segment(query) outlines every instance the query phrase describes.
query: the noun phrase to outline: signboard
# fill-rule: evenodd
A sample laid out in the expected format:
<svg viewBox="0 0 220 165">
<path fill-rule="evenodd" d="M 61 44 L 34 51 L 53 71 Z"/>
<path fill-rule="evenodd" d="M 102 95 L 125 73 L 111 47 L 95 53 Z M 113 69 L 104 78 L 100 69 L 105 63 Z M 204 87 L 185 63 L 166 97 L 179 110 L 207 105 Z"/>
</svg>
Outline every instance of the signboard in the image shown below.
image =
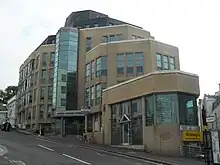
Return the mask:
<svg viewBox="0 0 220 165">
<path fill-rule="evenodd" d="M 198 141 L 202 141 L 202 132 L 198 131 L 194 131 L 190 130 L 188 131 L 182 131 L 182 141 L 194 142 Z"/>
<path fill-rule="evenodd" d="M 208 123 L 210 123 L 215 121 L 215 118 L 212 116 L 208 117 L 206 119 L 207 124 Z"/>
</svg>

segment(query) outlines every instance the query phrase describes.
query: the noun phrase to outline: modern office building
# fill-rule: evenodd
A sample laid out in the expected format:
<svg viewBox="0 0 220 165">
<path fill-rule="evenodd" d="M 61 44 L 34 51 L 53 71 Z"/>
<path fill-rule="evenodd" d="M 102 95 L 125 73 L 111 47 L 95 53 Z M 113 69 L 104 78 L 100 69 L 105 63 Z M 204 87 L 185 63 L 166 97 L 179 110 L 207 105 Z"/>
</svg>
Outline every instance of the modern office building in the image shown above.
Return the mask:
<svg viewBox="0 0 220 165">
<path fill-rule="evenodd" d="M 20 67 L 19 72 L 19 78 L 17 98 L 17 110 L 18 108 L 17 117 L 17 125 L 21 125 L 22 128 L 31 129 L 31 130 L 38 129 L 41 127 L 45 127 L 45 131 L 51 131 L 53 123 L 53 121 L 51 117 L 52 113 L 52 107 L 53 85 L 54 64 L 55 54 L 55 46 L 56 36 L 52 35 L 47 37 L 30 55 L 24 62 Z"/>
<path fill-rule="evenodd" d="M 180 133 L 182 130 L 183 134 L 189 129 L 194 129 L 199 132 L 196 100 L 199 95 L 199 83 L 198 76 L 180 71 L 179 53 L 178 48 L 158 41 L 147 31 L 131 25 L 117 25 L 113 26 L 80 29 L 78 72 L 78 106 L 90 107 L 91 111 L 85 118 L 85 131 L 88 137 L 98 143 L 124 146 L 137 146 L 147 147 L 149 151 L 156 152 L 167 152 L 180 154 L 180 145 L 185 142 Z M 145 104 L 149 104 L 150 108 L 147 113 Z M 115 113 L 115 105 L 119 109 Z M 171 145 L 176 138 L 175 145 Z M 183 109 L 189 109 L 188 112 Z M 162 141 L 163 145 L 159 146 Z M 82 94 L 84 90 L 84 98 Z M 184 127 L 186 125 L 191 127 Z"/>
<path fill-rule="evenodd" d="M 7 106 L 7 118 L 9 122 L 12 126 L 13 127 L 17 124 L 15 123 L 16 119 L 16 102 L 17 100 L 16 95 L 14 96 L 9 100 L 8 99 Z"/>
<path fill-rule="evenodd" d="M 38 129 L 44 127 L 49 130 L 63 134 L 70 133 L 78 133 L 82 126 L 84 130 L 84 114 L 80 111 L 81 105 L 78 105 L 77 96 L 78 98 L 78 78 L 79 65 L 84 65 L 85 62 L 78 64 L 79 53 L 80 49 L 78 45 L 80 41 L 80 29 L 91 27 L 110 26 L 121 24 L 124 24 L 125 22 L 110 18 L 104 14 L 89 10 L 74 12 L 66 19 L 65 27 L 59 29 L 56 35 L 50 36 L 30 55 L 20 67 L 19 80 L 18 103 L 18 122 L 28 129 Z M 50 64 L 49 60 L 53 60 L 53 65 Z M 82 95 L 80 98 L 84 98 L 84 89 Z M 84 66 L 83 71 L 84 73 Z"/>
</svg>

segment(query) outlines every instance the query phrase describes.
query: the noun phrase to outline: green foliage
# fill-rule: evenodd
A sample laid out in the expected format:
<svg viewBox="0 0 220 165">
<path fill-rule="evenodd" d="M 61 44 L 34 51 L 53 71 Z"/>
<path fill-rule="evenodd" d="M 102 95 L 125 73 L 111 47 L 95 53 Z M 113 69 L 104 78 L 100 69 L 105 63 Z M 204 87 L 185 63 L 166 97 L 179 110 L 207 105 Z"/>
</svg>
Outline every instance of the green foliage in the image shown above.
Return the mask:
<svg viewBox="0 0 220 165">
<path fill-rule="evenodd" d="M 7 104 L 7 101 L 13 97 L 13 96 L 17 94 L 18 87 L 16 86 L 8 86 L 6 89 L 2 90 L 0 88 L 0 102 L 4 104 Z"/>
</svg>

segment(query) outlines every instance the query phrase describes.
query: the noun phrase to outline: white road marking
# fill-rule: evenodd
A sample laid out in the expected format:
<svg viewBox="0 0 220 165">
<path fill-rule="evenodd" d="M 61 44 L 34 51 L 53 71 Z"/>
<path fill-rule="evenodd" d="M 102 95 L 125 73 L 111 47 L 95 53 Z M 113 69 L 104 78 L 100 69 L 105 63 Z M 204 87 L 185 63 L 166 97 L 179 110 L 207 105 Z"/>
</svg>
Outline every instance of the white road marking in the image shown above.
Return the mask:
<svg viewBox="0 0 220 165">
<path fill-rule="evenodd" d="M 39 145 L 36 146 L 43 148 L 52 152 L 54 152 L 54 150 L 45 146 L 39 144 Z"/>
<path fill-rule="evenodd" d="M 77 158 L 71 156 L 66 154 L 61 154 L 64 156 L 77 161 L 88 165 L 91 165 L 91 163 L 87 162 Z"/>
<path fill-rule="evenodd" d="M 3 158 L 8 159 L 8 157 L 6 156 Z"/>
<path fill-rule="evenodd" d="M 57 144 L 61 144 L 61 143 L 53 141 L 52 141 L 45 139 L 39 138 L 35 138 L 42 141 L 45 141 L 51 143 Z"/>
<path fill-rule="evenodd" d="M 146 160 L 142 159 L 140 159 L 133 157 L 129 156 L 116 153 L 112 152 L 110 152 L 100 149 L 85 147 L 83 147 L 84 149 L 87 148 L 91 150 L 97 151 L 109 154 L 114 155 L 120 157 L 129 158 L 130 159 L 137 160 L 148 163 L 156 165 L 161 165 L 164 163 L 158 163 Z M 117 157 L 113 157 L 116 158 L 117 160 Z"/>
<path fill-rule="evenodd" d="M 101 154 L 98 152 L 96 152 L 97 155 L 102 156 L 107 156 L 103 154 Z"/>
</svg>

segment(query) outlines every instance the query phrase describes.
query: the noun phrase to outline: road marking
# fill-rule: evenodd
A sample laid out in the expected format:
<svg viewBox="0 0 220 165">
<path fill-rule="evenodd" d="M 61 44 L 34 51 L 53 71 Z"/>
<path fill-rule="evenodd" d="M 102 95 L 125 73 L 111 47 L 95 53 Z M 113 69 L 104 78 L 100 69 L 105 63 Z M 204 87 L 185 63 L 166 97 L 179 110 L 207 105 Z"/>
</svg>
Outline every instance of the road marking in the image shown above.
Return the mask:
<svg viewBox="0 0 220 165">
<path fill-rule="evenodd" d="M 45 146 L 39 144 L 39 145 L 36 146 L 43 148 L 52 152 L 54 152 L 54 150 Z"/>
<path fill-rule="evenodd" d="M 77 158 L 71 156 L 66 154 L 61 154 L 64 156 L 77 161 L 88 165 L 91 165 L 91 163 L 87 162 Z"/>
<path fill-rule="evenodd" d="M 51 143 L 57 144 L 61 144 L 61 143 L 53 141 L 52 141 L 45 139 L 39 138 L 35 138 L 42 141 L 45 141 Z"/>
<path fill-rule="evenodd" d="M 5 146 L 1 145 L 0 146 L 0 156 L 2 156 L 8 152 L 7 148 Z"/>
<path fill-rule="evenodd" d="M 107 156 L 98 152 L 96 152 L 97 155 L 102 156 Z"/>
<path fill-rule="evenodd" d="M 149 160 L 150 161 L 146 160 L 137 158 L 126 155 L 118 154 L 119 153 L 110 152 L 100 149 L 93 148 L 82 146 L 84 147 L 81 146 L 80 148 L 84 148 L 85 149 L 86 148 L 92 150 L 101 152 L 106 153 L 111 155 L 115 155 L 115 156 L 127 158 L 135 160 L 137 160 L 148 163 L 156 165 L 161 165 L 164 163 L 159 163 L 153 162 Z M 116 158 L 118 157 L 113 157 Z"/>
</svg>

